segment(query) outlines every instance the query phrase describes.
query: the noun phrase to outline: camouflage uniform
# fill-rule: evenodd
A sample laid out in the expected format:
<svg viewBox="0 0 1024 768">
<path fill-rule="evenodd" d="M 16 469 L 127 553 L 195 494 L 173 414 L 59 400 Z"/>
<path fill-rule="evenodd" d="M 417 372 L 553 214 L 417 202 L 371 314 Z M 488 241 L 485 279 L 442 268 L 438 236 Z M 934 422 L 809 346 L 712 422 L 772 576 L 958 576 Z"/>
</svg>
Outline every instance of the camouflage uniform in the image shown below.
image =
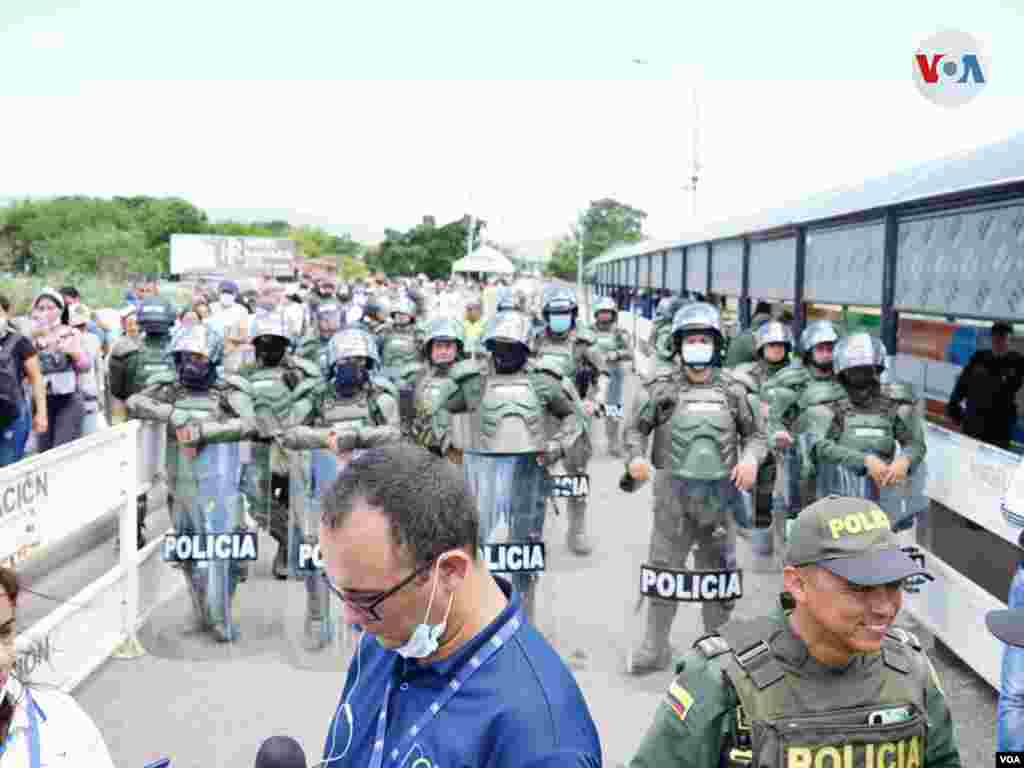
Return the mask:
<svg viewBox="0 0 1024 768">
<path fill-rule="evenodd" d="M 683 569 L 694 544 L 696 569 L 735 569 L 735 517 L 743 514 L 742 502 L 729 476 L 738 463 L 760 465 L 766 454 L 766 444 L 743 388 L 718 370 L 721 335 L 718 311 L 710 305 L 697 303 L 685 307 L 674 319 L 674 333 L 680 346 L 688 335 L 710 335 L 717 341 L 711 359 L 698 363 L 683 362 L 683 369 L 671 376 L 662 376 L 638 395 L 636 418 L 626 431 L 627 473 L 619 486 L 630 492 L 638 486 L 628 474 L 629 462 L 643 455 L 643 438 L 655 432 L 654 464 L 657 469 L 654 492 L 654 521 L 648 558 L 653 565 L 671 569 Z M 632 673 L 667 668 L 671 660 L 669 634 L 678 603 L 649 598 L 645 640 L 631 660 Z M 735 601 L 701 603 L 705 629 L 712 632 L 728 619 Z M 711 369 L 709 380 L 695 384 L 688 372 Z"/>
<path fill-rule="evenodd" d="M 219 533 L 244 530 L 241 501 L 238 491 L 238 443 L 255 434 L 255 420 L 249 383 L 232 374 L 219 381 L 215 375 L 219 339 L 201 324 L 176 339 L 173 351 L 178 372 L 157 374 L 144 391 L 129 398 L 126 406 L 131 417 L 167 424 L 167 455 L 168 501 L 177 535 Z M 239 560 L 202 563 L 186 562 L 181 564 L 192 602 L 194 629 L 209 630 L 222 642 L 235 641 L 240 636 L 235 610 L 238 583 L 242 574 Z M 198 428 L 198 441 L 187 445 L 178 442 L 177 429 L 184 427 Z M 201 355 L 204 363 L 195 361 Z"/>
</svg>

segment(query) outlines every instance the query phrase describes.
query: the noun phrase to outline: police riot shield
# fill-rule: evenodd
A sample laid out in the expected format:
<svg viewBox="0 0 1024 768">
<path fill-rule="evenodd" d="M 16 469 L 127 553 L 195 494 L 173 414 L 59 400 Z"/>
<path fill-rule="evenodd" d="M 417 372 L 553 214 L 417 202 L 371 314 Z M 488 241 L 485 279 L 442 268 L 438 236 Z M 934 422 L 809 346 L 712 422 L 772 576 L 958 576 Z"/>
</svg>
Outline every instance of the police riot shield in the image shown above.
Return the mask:
<svg viewBox="0 0 1024 768">
<path fill-rule="evenodd" d="M 605 393 L 606 417 L 620 422 L 624 419 L 625 371 L 624 366 L 614 365 L 609 368 L 607 389 Z"/>
<path fill-rule="evenodd" d="M 633 558 L 630 579 L 636 585 L 630 618 L 631 636 L 625 659 L 626 671 L 630 673 L 667 669 L 674 655 L 670 640 L 671 630 L 681 604 L 699 603 L 702 625 L 692 628 L 697 616 L 688 613 L 683 621 L 687 629 L 686 648 L 701 635 L 715 631 L 730 618 L 737 600 L 743 597 L 744 575 L 737 560 L 736 533 L 738 520 L 752 525 L 752 506 L 728 479 L 700 481 L 676 479 L 667 470 L 658 470 L 654 485 L 655 509 L 649 546 Z"/>
<path fill-rule="evenodd" d="M 464 472 L 471 491 L 477 500 L 480 519 L 479 537 L 481 554 L 492 573 L 509 581 L 521 597 L 526 618 L 554 646 L 558 641 L 558 612 L 556 608 L 555 579 L 547 574 L 553 542 L 558 538 L 558 526 L 549 510 L 551 479 L 546 469 L 537 462 L 537 453 L 505 454 L 485 454 L 466 451 L 463 457 Z"/>
<path fill-rule="evenodd" d="M 927 463 L 923 460 L 907 477 L 902 483 L 879 487 L 863 468 L 853 469 L 840 465 L 828 463 L 818 463 L 816 467 L 816 486 L 818 499 L 830 494 L 873 500 L 885 511 L 895 532 L 911 529 L 917 516 L 927 509 L 929 502 L 926 495 L 927 473 Z"/>
<path fill-rule="evenodd" d="M 172 659 L 211 660 L 272 651 L 277 625 L 262 586 L 256 587 L 253 580 L 242 582 L 246 572 L 263 554 L 257 532 L 246 529 L 239 487 L 239 443 L 206 444 L 197 450 L 171 441 L 166 449 L 171 453 L 168 470 L 172 526 L 161 541 L 160 554 L 168 569 L 164 583 L 183 586 L 179 598 L 160 605 L 138 634 L 142 645 L 153 655 Z"/>
<path fill-rule="evenodd" d="M 300 669 L 330 671 L 344 670 L 358 640 L 358 632 L 351 626 L 344 623 L 341 603 L 332 595 L 324 576 L 324 567 L 318 540 L 322 496 L 330 487 L 341 468 L 339 457 L 325 448 L 305 451 L 291 450 L 286 452 L 289 458 L 290 474 L 288 536 L 288 579 L 281 587 L 280 610 L 284 657 L 289 664 Z"/>
</svg>

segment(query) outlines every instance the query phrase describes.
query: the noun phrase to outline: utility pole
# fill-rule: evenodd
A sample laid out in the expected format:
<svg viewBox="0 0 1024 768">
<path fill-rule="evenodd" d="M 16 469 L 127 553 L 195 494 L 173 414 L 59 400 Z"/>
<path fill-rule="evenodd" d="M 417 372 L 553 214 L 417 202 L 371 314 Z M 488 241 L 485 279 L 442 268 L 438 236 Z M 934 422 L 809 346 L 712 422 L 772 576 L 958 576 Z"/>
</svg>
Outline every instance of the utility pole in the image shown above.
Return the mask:
<svg viewBox="0 0 1024 768">
<path fill-rule="evenodd" d="M 696 86 L 693 91 L 694 122 L 692 136 L 692 169 L 689 183 L 682 188 L 691 193 L 691 212 L 694 230 L 697 226 L 697 187 L 702 166 L 699 161 L 699 109 Z"/>
</svg>

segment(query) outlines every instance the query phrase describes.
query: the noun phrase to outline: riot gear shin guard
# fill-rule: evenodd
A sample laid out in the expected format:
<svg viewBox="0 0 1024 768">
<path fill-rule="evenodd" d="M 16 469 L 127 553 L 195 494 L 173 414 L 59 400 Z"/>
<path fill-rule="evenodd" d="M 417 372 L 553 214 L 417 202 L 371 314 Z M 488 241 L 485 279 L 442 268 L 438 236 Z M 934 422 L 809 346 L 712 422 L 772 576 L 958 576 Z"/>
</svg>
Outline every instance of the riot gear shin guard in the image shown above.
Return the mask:
<svg viewBox="0 0 1024 768">
<path fill-rule="evenodd" d="M 585 499 L 569 499 L 567 504 L 568 510 L 568 521 L 567 546 L 572 552 L 578 555 L 589 555 L 592 551 L 592 544 L 586 533 L 586 518 L 587 504 Z"/>
</svg>

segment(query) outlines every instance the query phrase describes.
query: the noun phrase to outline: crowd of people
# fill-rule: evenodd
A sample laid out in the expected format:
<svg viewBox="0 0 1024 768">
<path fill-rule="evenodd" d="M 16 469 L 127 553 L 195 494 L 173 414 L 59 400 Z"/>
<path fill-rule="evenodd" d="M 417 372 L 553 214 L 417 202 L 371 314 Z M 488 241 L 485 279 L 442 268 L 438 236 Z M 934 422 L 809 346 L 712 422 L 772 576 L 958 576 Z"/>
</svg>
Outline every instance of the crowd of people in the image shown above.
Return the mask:
<svg viewBox="0 0 1024 768">
<path fill-rule="evenodd" d="M 888 354 L 880 339 L 815 320 L 795 339 L 785 315 L 759 304 L 752 327 L 729 345 L 719 306 L 696 296 L 661 295 L 650 310 L 652 333 L 638 344 L 618 322 L 622 305 L 610 296 L 583 301 L 565 284 L 533 282 L 410 279 L 341 281 L 328 277 L 293 284 L 264 278 L 246 291 L 230 278 L 189 286 L 187 301 L 170 302 L 151 281 L 131 292 L 116 324 L 82 306 L 73 288 L 39 293 L 26 334 L 7 327 L 20 397 L 3 438 L 4 456 L 20 458 L 30 431 L 40 451 L 131 417 L 166 427 L 168 500 L 174 533 L 182 537 L 264 529 L 277 544 L 272 577 L 303 582 L 307 595 L 303 629 L 310 653 L 327 653 L 341 631 L 359 630 L 358 645 L 323 750 L 325 764 L 384 764 L 416 753 L 425 765 L 600 766 L 599 735 L 571 671 L 546 641 L 542 551 L 555 467 L 571 482 L 584 476 L 597 448 L 597 421 L 604 421 L 604 451 L 622 461 L 621 491 L 628 494 L 653 481 L 653 524 L 645 568 L 653 575 L 641 592 L 645 635 L 628 656 L 635 676 L 673 669 L 675 677 L 631 765 L 674 766 L 961 765 L 950 711 L 937 674 L 901 607 L 903 593 L 928 576 L 907 550 L 907 533 L 925 503 L 926 450 L 919 394 L 885 376 Z M 204 563 L 177 561 L 190 595 L 189 627 L 222 643 L 246 642 L 235 608 L 249 569 L 242 556 Z M 755 621 L 733 621 L 737 535 L 769 531 L 785 581 L 778 611 Z M 712 573 L 699 589 L 704 635 L 680 660 L 668 640 L 682 596 L 652 586 Z M 568 492 L 567 550 L 584 559 L 600 544 L 589 535 L 587 493 Z M 637 347 L 653 362 L 626 400 Z M 302 565 L 303 545 L 319 547 L 320 571 Z M 1023 622 L 1014 614 L 994 620 L 996 634 Z M 540 567 L 510 567 L 512 547 L 524 563 L 539 555 Z"/>
</svg>

